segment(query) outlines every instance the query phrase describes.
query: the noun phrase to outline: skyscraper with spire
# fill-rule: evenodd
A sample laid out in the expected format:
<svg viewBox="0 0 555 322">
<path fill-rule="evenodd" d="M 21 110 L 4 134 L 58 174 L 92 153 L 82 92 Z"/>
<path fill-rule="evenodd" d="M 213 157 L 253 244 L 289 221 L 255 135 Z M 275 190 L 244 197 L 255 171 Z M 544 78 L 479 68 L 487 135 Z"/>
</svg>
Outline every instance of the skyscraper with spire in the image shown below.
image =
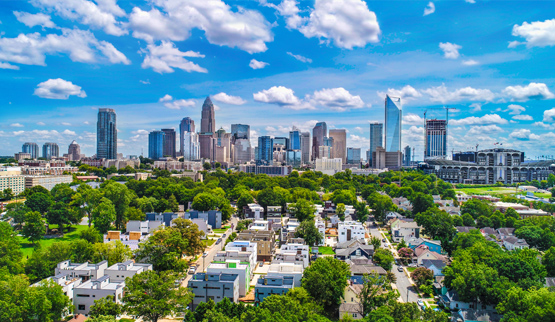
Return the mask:
<svg viewBox="0 0 555 322">
<path fill-rule="evenodd" d="M 213 160 L 214 156 L 213 152 L 215 128 L 216 124 L 215 121 L 215 117 L 214 106 L 209 96 L 204 101 L 202 108 L 201 121 L 201 130 L 199 134 L 200 158 L 210 159 Z"/>
</svg>

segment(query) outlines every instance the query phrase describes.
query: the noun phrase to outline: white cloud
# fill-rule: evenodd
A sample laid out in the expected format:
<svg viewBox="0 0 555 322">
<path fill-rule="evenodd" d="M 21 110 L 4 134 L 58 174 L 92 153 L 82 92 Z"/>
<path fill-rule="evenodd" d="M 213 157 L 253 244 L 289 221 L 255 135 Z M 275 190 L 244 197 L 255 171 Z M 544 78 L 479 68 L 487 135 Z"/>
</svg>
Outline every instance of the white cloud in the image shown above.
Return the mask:
<svg viewBox="0 0 555 322">
<path fill-rule="evenodd" d="M 109 43 L 105 41 L 98 41 L 91 32 L 77 29 L 66 29 L 64 28 L 61 35 L 53 34 L 49 34 L 43 37 L 38 33 L 27 34 L 20 34 L 15 38 L 2 38 L 0 35 L 0 61 L 4 61 L 21 64 L 46 66 L 45 59 L 46 54 L 54 54 L 61 53 L 68 54 L 70 59 L 75 62 L 94 63 L 103 60 L 112 63 L 117 63 L 130 64 L 130 62 L 122 53 L 118 51 Z"/>
<path fill-rule="evenodd" d="M 140 80 L 138 81 L 141 83 L 145 85 L 151 84 L 149 83 L 151 82 L 147 79 L 146 81 Z"/>
<path fill-rule="evenodd" d="M 84 121 L 83 124 L 88 125 L 91 123 L 88 121 Z"/>
<path fill-rule="evenodd" d="M 287 52 L 287 54 L 293 57 L 297 60 L 306 63 L 312 63 L 312 59 L 299 55 L 294 54 L 290 52 Z"/>
<path fill-rule="evenodd" d="M 252 59 L 249 64 L 249 67 L 253 69 L 261 69 L 270 64 L 265 62 L 254 60 L 256 59 Z"/>
<path fill-rule="evenodd" d="M 174 67 L 189 72 L 196 72 L 207 73 L 208 71 L 204 68 L 184 58 L 185 57 L 205 57 L 201 54 L 193 51 L 181 52 L 172 42 L 166 41 L 162 41 L 161 45 L 157 46 L 153 44 L 149 44 L 146 49 L 141 51 L 147 54 L 141 66 L 143 69 L 151 68 L 156 72 L 161 73 L 170 73 L 174 72 Z"/>
<path fill-rule="evenodd" d="M 408 113 L 404 115 L 403 116 L 403 124 L 412 125 L 423 125 L 424 123 L 424 119 L 418 115 L 413 113 Z"/>
<path fill-rule="evenodd" d="M 467 60 L 462 61 L 462 64 L 468 66 L 474 66 L 479 64 L 479 62 L 475 60 L 471 59 Z"/>
<path fill-rule="evenodd" d="M 547 124 L 543 122 L 537 122 L 533 123 L 533 126 L 540 127 L 546 129 L 554 130 L 555 128 L 555 124 Z M 544 119 L 545 117 L 545 112 L 544 114 Z"/>
<path fill-rule="evenodd" d="M 91 1 L 83 0 L 32 0 L 31 3 L 37 7 L 44 8 L 51 11 L 64 18 L 74 21 L 78 21 L 95 29 L 102 29 L 105 33 L 116 36 L 127 34 L 127 31 L 122 27 L 122 23 L 116 20 L 116 16 L 122 16 L 126 13 L 114 3 L 116 1 L 106 0 L 96 1 L 103 6 L 98 5 Z"/>
<path fill-rule="evenodd" d="M 191 99 L 187 100 L 183 99 L 178 99 L 180 100 L 176 100 L 169 102 L 167 102 L 163 105 L 166 107 L 170 109 L 180 110 L 181 108 L 186 107 L 194 107 L 196 103 L 196 101 Z"/>
<path fill-rule="evenodd" d="M 271 25 L 259 11 L 249 10 L 239 6 L 236 11 L 220 0 L 203 1 L 181 0 L 153 0 L 152 3 L 161 9 L 153 8 L 149 11 L 144 11 L 139 8 L 135 7 L 129 17 L 129 26 L 133 31 L 133 36 L 151 42 L 155 40 L 165 40 L 182 41 L 190 37 L 192 29 L 201 29 L 210 43 L 223 46 L 236 47 L 250 53 L 263 52 L 267 50 L 266 43 L 273 41 L 273 35 L 271 31 Z"/>
<path fill-rule="evenodd" d="M 72 95 L 83 98 L 86 97 L 86 92 L 82 90 L 80 86 L 75 85 L 69 81 L 58 78 L 56 79 L 50 79 L 44 82 L 38 84 L 34 92 L 34 95 L 44 98 L 51 99 L 68 99 Z"/>
<path fill-rule="evenodd" d="M 508 136 L 511 138 L 519 140 L 523 140 L 538 139 L 541 137 L 537 135 L 532 133 L 531 132 L 531 131 L 527 129 L 517 129 L 519 130 L 515 130 Z"/>
<path fill-rule="evenodd" d="M 532 116 L 528 115 L 514 115 L 512 118 L 516 120 L 529 121 L 533 121 L 533 120 Z"/>
<path fill-rule="evenodd" d="M 440 43 L 439 45 L 440 49 L 444 51 L 444 57 L 450 59 L 457 59 L 460 55 L 458 50 L 462 48 L 462 46 L 461 46 L 447 42 L 445 43 Z"/>
<path fill-rule="evenodd" d="M 550 99 L 555 98 L 555 96 L 548 88 L 546 84 L 542 83 L 533 83 L 533 82 L 528 85 L 524 86 L 516 85 L 518 86 L 509 86 L 504 89 L 503 93 L 510 97 L 514 101 L 526 101 L 532 99 Z"/>
<path fill-rule="evenodd" d="M 357 95 L 355 96 L 345 89 L 341 87 L 337 88 L 323 89 L 319 91 L 315 91 L 311 99 L 316 103 L 320 105 L 325 106 L 337 111 L 344 111 L 350 108 L 361 108 L 365 105 L 361 98 Z"/>
<path fill-rule="evenodd" d="M 158 100 L 160 101 L 158 102 L 164 102 L 173 100 L 173 97 L 168 94 L 167 94 Z"/>
<path fill-rule="evenodd" d="M 433 2 L 429 2 L 427 6 L 426 6 L 424 10 L 424 14 L 422 15 L 426 16 L 435 12 L 435 6 Z"/>
<path fill-rule="evenodd" d="M 281 86 L 274 86 L 269 89 L 261 91 L 253 94 L 253 99 L 260 102 L 271 103 L 276 104 L 284 106 L 289 106 L 296 105 L 300 104 L 300 99 L 294 95 L 294 91 L 292 89 Z"/>
<path fill-rule="evenodd" d="M 512 35 L 518 37 L 522 37 L 526 39 L 526 42 L 522 42 L 514 41 L 509 44 L 509 48 L 512 48 L 520 44 L 525 44 L 529 47 L 536 47 L 555 46 L 555 18 L 550 20 L 532 22 L 532 23 L 525 22 L 521 25 L 513 25 Z"/>
<path fill-rule="evenodd" d="M 390 88 L 387 91 L 387 93 L 383 92 L 377 92 L 379 96 L 383 99 L 385 99 L 386 94 L 396 97 L 401 97 L 403 101 L 408 101 L 416 99 L 422 96 L 422 94 L 417 90 L 411 86 L 407 85 L 400 89 L 396 89 Z"/>
<path fill-rule="evenodd" d="M 361 128 L 363 127 L 356 127 L 353 129 L 360 133 L 362 133 L 365 131 Z"/>
<path fill-rule="evenodd" d="M 478 103 L 474 103 L 469 106 L 473 108 L 472 112 L 476 112 L 481 111 L 482 104 Z"/>
<path fill-rule="evenodd" d="M 149 131 L 141 129 L 140 129 L 136 131 L 132 131 L 131 133 L 133 134 L 140 135 L 148 135 L 149 133 Z"/>
<path fill-rule="evenodd" d="M 65 130 L 61 133 L 62 135 L 75 136 L 76 134 L 76 132 L 66 129 L 67 130 Z"/>
<path fill-rule="evenodd" d="M 515 104 L 510 104 L 505 111 L 510 111 L 509 114 L 511 115 L 515 115 L 519 114 L 527 109 L 523 108 L 525 107 Z"/>
<path fill-rule="evenodd" d="M 475 136 L 487 134 L 491 135 L 492 134 L 502 132 L 504 131 L 498 126 L 496 125 L 491 124 L 493 125 L 477 126 L 471 126 L 470 130 L 465 134 L 468 136 Z"/>
<path fill-rule="evenodd" d="M 305 19 L 299 16 L 300 11 L 295 0 L 284 0 L 278 5 L 273 4 L 269 3 L 265 0 L 259 0 L 262 5 L 276 9 L 280 15 L 286 17 L 286 27 L 289 29 L 295 29 L 299 28 L 301 24 Z"/>
<path fill-rule="evenodd" d="M 56 26 L 51 20 L 51 16 L 41 13 L 33 14 L 26 12 L 13 11 L 14 15 L 16 16 L 17 20 L 29 27 L 40 26 L 47 28 L 55 28 Z"/>
<path fill-rule="evenodd" d="M 465 2 L 473 4 L 477 2 L 474 0 L 465 0 Z"/>
<path fill-rule="evenodd" d="M 71 123 L 65 122 L 60 123 L 65 126 L 71 126 Z"/>
<path fill-rule="evenodd" d="M 429 95 L 431 101 L 445 103 L 449 102 L 464 101 L 492 101 L 496 96 L 488 89 L 477 89 L 470 87 L 461 88 L 451 92 L 448 90 L 444 84 L 440 85 L 442 86 L 432 87 L 422 91 Z"/>
<path fill-rule="evenodd" d="M 19 66 L 14 65 L 7 63 L 0 62 L 0 69 L 7 69 L 18 70 L 20 69 Z"/>
<path fill-rule="evenodd" d="M 544 111 L 543 116 L 543 122 L 548 122 L 552 123 L 555 122 L 555 108 L 551 108 L 553 109 L 546 110 Z"/>
<path fill-rule="evenodd" d="M 37 122 L 36 124 L 40 126 L 44 126 L 47 125 L 43 122 Z"/>
<path fill-rule="evenodd" d="M 238 96 L 232 96 L 227 94 L 223 92 L 222 92 L 215 95 L 211 96 L 214 100 L 224 103 L 234 105 L 242 105 L 246 103 L 247 102 L 240 97 Z"/>
<path fill-rule="evenodd" d="M 316 0 L 314 7 L 311 11 L 309 17 L 302 18 L 295 14 L 288 17 L 288 26 L 296 28 L 307 38 L 318 37 L 322 42 L 330 44 L 332 41 L 335 46 L 342 48 L 351 49 L 354 47 L 364 47 L 369 43 L 375 43 L 379 41 L 379 36 L 381 32 L 375 13 L 369 10 L 367 4 L 361 0 Z M 290 4 L 291 12 L 296 12 Z"/>
<path fill-rule="evenodd" d="M 508 121 L 504 119 L 497 114 L 487 114 L 481 117 L 475 117 L 473 116 L 461 119 L 455 120 L 450 120 L 450 125 L 475 125 L 498 124 L 506 124 L 509 122 Z"/>
<path fill-rule="evenodd" d="M 18 123 L 13 123 L 9 126 L 14 127 L 24 127 L 22 124 Z"/>
</svg>

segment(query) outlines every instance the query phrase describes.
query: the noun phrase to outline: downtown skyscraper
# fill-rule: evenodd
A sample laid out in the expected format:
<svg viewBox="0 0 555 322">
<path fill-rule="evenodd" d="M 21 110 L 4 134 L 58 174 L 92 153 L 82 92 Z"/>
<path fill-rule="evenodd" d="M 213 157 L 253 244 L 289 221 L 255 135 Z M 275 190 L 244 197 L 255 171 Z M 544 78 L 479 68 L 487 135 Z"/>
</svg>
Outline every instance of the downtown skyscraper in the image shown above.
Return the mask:
<svg viewBox="0 0 555 322">
<path fill-rule="evenodd" d="M 184 150 L 185 148 L 185 133 L 191 132 L 194 133 L 195 131 L 195 125 L 194 120 L 189 117 L 186 117 L 181 120 L 179 128 L 180 136 L 180 142 L 179 144 L 181 156 L 185 156 Z M 197 140 L 198 142 L 198 137 L 197 136 Z M 192 160 L 190 159 L 185 159 L 188 160 Z M 189 134 L 189 138 L 190 140 L 190 136 Z"/>
<path fill-rule="evenodd" d="M 170 157 L 175 158 L 177 154 L 176 153 L 176 133 L 174 129 L 161 129 L 161 131 L 165 133 L 164 143 L 163 150 L 163 155 L 167 157 Z"/>
<path fill-rule="evenodd" d="M 212 160 L 214 159 L 213 152 L 213 140 L 215 132 L 215 117 L 214 106 L 209 96 L 204 101 L 202 108 L 201 121 L 201 130 L 199 134 L 200 158 L 210 159 Z"/>
<path fill-rule="evenodd" d="M 22 152 L 24 153 L 28 153 L 30 154 L 32 159 L 37 159 L 39 156 L 39 147 L 36 143 L 32 142 L 25 142 L 22 146 Z"/>
<path fill-rule="evenodd" d="M 319 154 L 319 147 L 325 145 L 324 140 L 327 136 L 327 124 L 324 122 L 318 122 L 313 129 L 313 133 L 312 154 L 312 161 L 321 157 Z"/>
<path fill-rule="evenodd" d="M 438 119 L 430 119 L 426 120 L 425 127 L 425 159 L 432 158 L 445 158 L 447 155 L 447 121 Z"/>
<path fill-rule="evenodd" d="M 373 122 L 375 123 L 370 123 L 370 143 L 368 156 L 367 158 L 370 165 L 372 164 L 372 153 L 375 152 L 377 147 L 383 147 L 383 123 Z"/>
<path fill-rule="evenodd" d="M 106 108 L 101 108 L 98 113 L 97 130 L 97 150 L 96 157 L 99 159 L 117 159 L 117 138 L 116 115 L 115 110 Z"/>
<path fill-rule="evenodd" d="M 153 131 L 149 133 L 149 139 L 148 154 L 150 159 L 155 160 L 161 159 L 163 157 L 164 149 L 165 133 L 162 131 Z"/>
<path fill-rule="evenodd" d="M 401 99 L 397 97 L 391 97 L 388 95 L 386 95 L 385 102 L 385 152 L 401 152 L 401 143 L 402 121 L 402 112 Z"/>
<path fill-rule="evenodd" d="M 345 164 L 346 162 L 346 149 L 347 151 L 346 142 L 346 129 L 329 129 L 329 138 L 333 138 L 332 149 L 332 158 L 338 158 L 342 159 L 342 163 Z"/>
</svg>

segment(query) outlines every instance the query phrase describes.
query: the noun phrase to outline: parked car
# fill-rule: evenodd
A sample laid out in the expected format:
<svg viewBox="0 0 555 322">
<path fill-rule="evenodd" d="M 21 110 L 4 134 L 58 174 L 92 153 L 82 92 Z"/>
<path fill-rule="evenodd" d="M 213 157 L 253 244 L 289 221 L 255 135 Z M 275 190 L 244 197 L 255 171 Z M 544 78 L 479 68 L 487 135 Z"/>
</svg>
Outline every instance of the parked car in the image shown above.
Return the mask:
<svg viewBox="0 0 555 322">
<path fill-rule="evenodd" d="M 224 238 L 227 236 L 225 233 L 221 236 Z"/>
<path fill-rule="evenodd" d="M 196 272 L 197 268 L 197 266 L 196 265 L 192 265 L 189 269 L 188 273 L 190 274 L 194 274 Z"/>
<path fill-rule="evenodd" d="M 382 242 L 386 243 L 387 241 L 388 240 L 384 238 L 383 240 L 382 238 Z"/>
<path fill-rule="evenodd" d="M 222 239 L 220 238 L 218 238 L 215 244 L 218 245 L 221 243 Z"/>
<path fill-rule="evenodd" d="M 397 270 L 400 272 L 403 272 L 403 266 L 398 266 Z"/>
<path fill-rule="evenodd" d="M 417 299 L 417 303 L 419 307 L 420 306 L 424 311 L 425 307 L 424 303 L 423 301 L 419 299 L 418 301 Z"/>
</svg>

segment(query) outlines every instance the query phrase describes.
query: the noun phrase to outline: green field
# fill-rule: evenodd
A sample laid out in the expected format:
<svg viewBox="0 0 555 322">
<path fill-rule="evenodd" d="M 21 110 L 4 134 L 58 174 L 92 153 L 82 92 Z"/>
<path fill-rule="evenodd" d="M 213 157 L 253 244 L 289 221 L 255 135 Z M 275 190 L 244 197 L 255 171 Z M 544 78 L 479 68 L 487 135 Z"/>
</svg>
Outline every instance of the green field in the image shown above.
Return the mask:
<svg viewBox="0 0 555 322">
<path fill-rule="evenodd" d="M 51 245 L 56 242 L 71 242 L 72 240 L 79 239 L 79 235 L 80 231 L 84 230 L 89 227 L 86 225 L 75 225 L 71 227 L 71 232 L 65 233 L 63 237 L 46 239 L 44 238 L 39 242 L 42 247 L 47 247 Z M 19 236 L 20 240 L 20 246 L 25 259 L 32 254 L 34 249 L 34 245 L 27 240 L 29 239 Z M 56 227 L 55 225 L 51 225 L 51 227 Z"/>
<path fill-rule="evenodd" d="M 217 241 L 214 239 L 205 239 L 201 241 L 204 243 L 205 247 L 208 247 L 214 244 Z"/>
<path fill-rule="evenodd" d="M 472 188 L 466 188 L 456 189 L 456 192 L 463 192 L 467 194 L 468 195 L 475 195 L 473 194 L 482 195 L 486 195 L 484 194 L 493 195 L 504 195 L 515 194 L 516 190 L 515 188 L 497 187 L 484 187 L 482 188 L 478 187 L 474 187 Z"/>
<path fill-rule="evenodd" d="M 331 247 L 323 246 L 325 247 L 318 247 L 318 250 L 320 254 L 325 255 L 335 255 L 335 253 Z"/>
</svg>

